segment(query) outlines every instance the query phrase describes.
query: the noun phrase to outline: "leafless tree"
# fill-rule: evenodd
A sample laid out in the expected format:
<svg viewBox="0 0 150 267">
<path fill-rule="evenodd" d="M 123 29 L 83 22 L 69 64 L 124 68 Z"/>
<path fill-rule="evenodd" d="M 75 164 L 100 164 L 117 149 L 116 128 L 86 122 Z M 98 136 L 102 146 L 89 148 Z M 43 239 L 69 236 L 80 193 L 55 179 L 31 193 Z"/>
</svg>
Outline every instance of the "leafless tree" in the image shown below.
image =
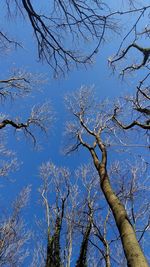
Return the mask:
<svg viewBox="0 0 150 267">
<path fill-rule="evenodd" d="M 29 0 L 18 1 L 18 0 L 13 1 L 7 0 L 6 5 L 7 12 L 10 18 L 15 16 L 13 14 L 20 14 L 29 21 L 34 33 L 37 45 L 39 59 L 44 60 L 51 66 L 57 76 L 60 73 L 66 74 L 64 73 L 72 68 L 73 63 L 76 65 L 81 64 L 85 65 L 91 62 L 93 57 L 98 51 L 100 45 L 105 38 L 105 33 L 109 31 L 117 31 L 118 27 L 116 21 L 108 15 L 110 14 L 110 7 L 105 2 L 97 0 L 93 0 L 88 3 L 84 0 L 80 1 L 63 1 L 55 0 L 47 3 L 44 8 L 37 8 L 37 6 Z M 92 44 L 87 52 L 83 48 L 87 42 L 88 43 L 93 40 L 94 48 Z M 81 51 L 78 50 L 80 46 Z M 66 35 L 68 36 L 66 41 Z M 8 43 L 10 42 L 8 38 Z"/>
<path fill-rule="evenodd" d="M 149 218 L 150 211 L 149 200 L 149 190 L 150 190 L 148 181 L 149 163 L 141 157 L 137 157 L 135 161 L 132 161 L 132 165 L 127 159 L 124 163 L 118 162 L 120 161 L 113 162 L 108 174 L 112 177 L 112 182 L 115 178 L 115 185 L 114 189 L 116 194 L 124 205 L 125 208 L 136 233 L 137 239 L 141 246 L 144 252 L 146 253 L 147 246 L 149 241 L 149 229 L 150 225 Z M 118 255 L 114 258 L 112 252 L 111 257 L 114 263 L 118 261 L 121 266 L 126 266 L 126 261 L 123 254 L 120 249 L 120 238 L 116 231 L 116 237 L 110 241 L 109 245 L 110 245 L 112 251 L 118 251 Z M 149 255 L 146 256 L 149 262 Z M 114 225 L 112 224 L 113 229 L 115 229 Z"/>
<path fill-rule="evenodd" d="M 21 118 L 10 118 L 10 115 L 7 115 L 1 114 L 0 123 L 0 129 L 7 128 L 5 127 L 9 126 L 13 127 L 16 131 L 21 130 L 23 130 L 24 134 L 31 137 L 33 140 L 35 145 L 36 143 L 36 139 L 34 134 L 31 129 L 32 128 L 36 127 L 41 129 L 42 131 L 46 132 L 50 125 L 52 121 L 52 117 L 53 117 L 50 105 L 50 103 L 45 103 L 42 105 L 36 105 L 32 107 L 31 113 L 28 118 L 25 122 L 21 122 Z M 44 81 L 40 75 L 34 75 L 21 70 L 13 70 L 13 72 L 11 76 L 7 79 L 0 80 L 0 84 L 1 86 L 0 91 L 1 101 L 5 100 L 4 105 L 7 100 L 10 100 L 8 99 L 15 100 L 17 96 L 18 97 L 24 97 L 29 95 L 33 90 L 36 86 L 36 90 Z"/>
<path fill-rule="evenodd" d="M 100 181 L 100 186 L 106 200 L 109 205 L 115 219 L 121 239 L 128 266 L 148 266 L 148 264 L 139 245 L 138 240 L 136 237 L 135 231 L 125 208 L 123 204 L 113 190 L 108 173 L 107 160 L 107 136 L 113 136 L 112 134 L 114 130 L 112 119 L 113 119 L 111 108 L 109 109 L 103 103 L 100 105 L 94 103 L 93 92 L 84 87 L 70 97 L 66 98 L 67 105 L 75 120 L 67 124 L 67 129 L 68 133 L 76 140 L 76 144 L 73 144 L 69 149 L 69 151 L 73 151 L 81 146 L 87 149 L 92 157 L 93 163 L 99 175 Z"/>
<path fill-rule="evenodd" d="M 31 73 L 21 69 L 17 69 L 16 68 L 12 69 L 10 74 L 8 78 L 4 78 L 0 80 L 0 93 L 1 101 L 4 100 L 8 100 L 9 97 L 11 100 L 15 100 L 15 98 L 19 97 L 23 97 L 27 96 L 33 92 L 34 91 L 38 92 L 37 91 L 42 89 L 42 85 L 47 81 L 42 76 L 41 74 Z"/>
<path fill-rule="evenodd" d="M 85 165 L 79 168 L 76 172 L 74 179 L 72 179 L 68 171 L 64 168 L 57 168 L 54 164 L 47 162 L 41 166 L 40 171 L 43 182 L 40 191 L 44 206 L 45 207 L 47 236 L 48 237 L 47 244 L 47 249 L 45 262 L 45 266 L 63 266 L 70 267 L 73 261 L 74 253 L 75 255 L 78 247 L 78 257 L 75 264 L 77 267 L 82 266 L 86 266 L 90 260 L 89 254 L 90 252 L 89 245 L 93 246 L 91 238 L 94 232 L 94 223 L 97 209 L 96 204 L 98 193 L 97 188 L 98 182 L 98 178 L 97 174 L 91 171 L 91 165 Z M 59 229 L 58 226 L 58 218 L 59 220 Z M 56 242 L 58 246 L 54 246 Z"/>
<path fill-rule="evenodd" d="M 75 264 L 78 266 L 103 266 L 107 267 L 114 266 L 126 266 L 126 260 L 123 252 L 121 248 L 121 237 L 117 230 L 112 214 L 112 212 L 103 196 L 101 196 L 98 188 L 99 180 L 96 172 L 91 165 L 84 165 L 77 169 L 75 178 L 72 180 L 68 179 L 69 190 L 69 194 L 65 204 L 62 224 L 58 241 L 59 245 L 59 259 L 61 259 L 61 263 L 57 262 L 58 266 L 65 266 L 69 267 L 73 262 L 74 255 L 78 249 L 79 254 Z M 147 175 L 147 164 L 143 161 L 131 165 L 127 162 L 124 167 L 118 162 L 114 162 L 109 171 L 110 176 L 115 179 L 116 185 L 114 188 L 117 196 L 123 204 L 127 211 L 128 218 L 132 224 L 137 236 L 137 239 L 145 251 L 148 244 L 149 216 L 149 188 L 147 185 L 148 180 L 146 176 L 141 184 L 140 178 Z M 68 191 L 68 187 L 63 187 L 62 177 L 58 171 L 62 170 L 66 172 L 66 169 L 57 167 L 49 161 L 41 166 L 42 184 L 40 192 L 45 209 L 46 223 L 44 229 L 46 229 L 45 238 L 47 235 L 47 222 L 49 226 L 50 243 L 57 237 L 56 232 L 57 210 L 56 205 L 60 204 L 59 214 L 62 214 L 61 197 L 66 195 Z M 35 260 L 36 264 L 31 266 L 54 266 L 54 258 L 47 262 L 48 252 L 44 248 L 42 244 L 38 244 L 38 254 L 36 253 Z M 55 246 L 49 247 L 55 256 Z M 43 223 L 41 229 L 44 234 Z M 143 196 L 146 200 L 142 202 Z M 56 184 L 56 175 L 58 179 Z M 39 261 L 38 260 L 39 255 L 41 255 Z M 45 264 L 41 257 L 45 260 Z M 55 198 L 55 193 L 58 197 Z"/>
<path fill-rule="evenodd" d="M 21 70 L 17 69 L 13 69 L 9 78 L 0 80 L 0 91 L 1 103 L 3 100 L 5 105 L 9 99 L 14 101 L 18 98 L 27 97 L 35 91 L 40 90 L 40 85 L 41 86 L 45 83 L 45 79 L 39 74 L 35 74 L 31 73 Z M 8 115 L 0 114 L 0 130 L 9 126 L 13 127 L 17 131 L 22 130 L 26 136 L 30 136 L 36 145 L 36 140 L 34 132 L 34 128 L 38 128 L 46 133 L 48 128 L 49 128 L 51 123 L 54 118 L 50 103 L 46 102 L 48 103 L 33 105 L 31 112 L 29 116 L 25 122 L 21 122 L 22 118 L 12 118 L 11 119 L 12 115 Z"/>
<path fill-rule="evenodd" d="M 109 59 L 110 64 L 114 70 L 120 67 L 119 63 L 125 62 L 125 66 L 121 65 L 121 76 L 124 77 L 128 73 L 132 73 L 140 71 L 140 77 L 135 89 L 135 95 L 125 100 L 130 103 L 130 106 L 134 114 L 134 119 L 131 118 L 131 122 L 129 124 L 125 124 L 121 121 L 119 121 L 117 117 L 120 113 L 120 109 L 117 105 L 114 111 L 114 119 L 119 126 L 126 130 L 130 129 L 136 126 L 145 129 L 149 130 L 150 128 L 149 123 L 150 125 L 150 106 L 149 102 L 150 98 L 150 90 L 149 86 L 150 68 L 149 64 L 150 52 L 150 47 L 148 47 L 147 41 L 149 37 L 149 25 L 145 24 L 145 18 L 149 16 L 150 12 L 150 5 L 145 6 L 143 3 L 139 4 L 139 8 L 136 4 L 136 1 L 132 1 L 132 7 L 129 13 L 123 12 L 124 16 L 125 14 L 129 19 L 128 15 L 133 13 L 136 14 L 136 18 L 133 23 L 131 27 L 127 27 L 126 34 L 122 38 L 122 40 L 119 46 L 118 50 L 113 57 Z"/>
<path fill-rule="evenodd" d="M 1 179 L 3 177 L 8 177 L 10 174 L 10 172 L 14 172 L 14 171 L 18 170 L 19 164 L 16 156 L 14 152 L 9 149 L 6 148 L 6 144 L 2 141 L 2 136 L 0 136 L 1 137 L 0 140 L 1 138 L 0 145 L 0 175 Z"/>
<path fill-rule="evenodd" d="M 142 36 L 148 36 L 149 32 L 149 27 L 147 24 L 144 29 L 139 30 L 139 26 L 142 19 L 148 16 L 150 7 L 147 3 L 147 6 L 144 1 L 139 4 L 137 1 L 127 1 L 126 5 L 122 5 L 118 11 L 114 10 L 113 5 L 112 5 L 100 0 L 91 0 L 88 4 L 86 0 L 78 1 L 73 1 L 65 0 L 63 1 L 55 0 L 39 6 L 29 0 L 15 0 L 13 1 L 7 0 L 3 8 L 7 9 L 7 13 L 10 18 L 19 15 L 28 20 L 33 31 L 37 46 L 39 60 L 46 61 L 54 71 L 54 72 L 57 77 L 60 73 L 65 74 L 66 71 L 71 70 L 73 65 L 85 65 L 92 62 L 100 47 L 103 41 L 107 39 L 108 33 L 113 32 L 119 33 L 122 27 L 118 20 L 127 16 L 134 15 L 136 19 L 131 23 L 133 24 L 123 38 L 117 53 L 110 61 L 114 65 L 116 61 L 122 59 L 128 52 L 132 48 L 138 51 L 144 56 L 140 64 L 132 64 L 132 65 L 124 69 L 123 73 L 129 70 L 135 70 L 147 65 L 149 56 L 149 48 L 141 47 L 137 40 Z M 1 30 L 1 46 L 4 46 L 13 44 L 22 46 L 18 42 L 8 37 L 8 34 Z M 131 35 L 134 42 L 130 43 L 122 52 L 121 50 L 124 44 L 130 37 Z M 66 41 L 66 36 L 68 37 Z"/>
<path fill-rule="evenodd" d="M 123 68 L 121 73 L 123 76 L 126 72 L 130 72 L 138 70 L 140 70 L 143 66 L 148 72 L 149 68 L 149 64 L 150 48 L 140 45 L 141 41 L 145 41 L 147 37 L 148 31 L 149 33 L 147 23 L 143 31 L 143 23 L 145 26 L 145 17 L 147 18 L 149 15 L 150 10 L 150 6 L 145 4 L 144 2 L 139 4 L 138 2 L 137 5 L 135 1 L 131 1 L 136 5 L 127 11 L 118 12 L 115 13 L 115 15 L 126 15 L 128 20 L 130 14 L 135 14 L 135 19 L 132 23 L 132 25 L 127 27 L 125 35 L 122 38 L 122 40 L 119 46 L 118 50 L 113 57 L 109 59 L 109 61 L 113 68 L 115 69 L 116 63 L 117 63 L 122 60 L 126 60 L 127 56 L 130 52 L 130 50 L 131 50 L 135 51 L 136 61 L 140 58 L 139 55 L 141 55 L 141 59 L 139 63 L 135 63 L 127 66 Z M 126 48 L 122 49 L 124 45 L 125 47 Z"/>
<path fill-rule="evenodd" d="M 29 196 L 30 191 L 30 187 L 27 187 L 23 190 L 22 190 L 19 196 L 13 204 L 12 213 L 10 215 L 10 209 L 8 215 L 4 211 L 2 207 L 1 215 L 0 230 L 0 266 L 22 266 L 24 260 L 28 255 L 28 250 L 24 247 L 29 239 L 30 234 L 21 216 L 21 212 L 27 201 Z M 16 154 L 7 148 L 7 136 L 9 127 L 13 128 L 19 135 L 19 130 L 23 131 L 24 135 L 31 137 L 35 145 L 36 143 L 36 139 L 34 131 L 36 127 L 38 128 L 46 133 L 52 121 L 53 116 L 50 107 L 50 103 L 44 103 L 43 105 L 39 105 L 33 106 L 30 114 L 27 120 L 23 123 L 21 118 L 14 118 L 10 115 L 0 114 L 0 177 L 6 177 L 11 181 L 11 172 L 18 170 L 19 166 L 19 162 L 17 158 Z M 1 86 L 0 90 L 1 102 L 3 102 L 3 108 L 9 100 L 16 100 L 16 97 L 21 98 L 29 95 L 34 87 L 35 85 L 39 86 L 43 80 L 40 81 L 40 76 L 38 75 L 32 76 L 32 74 L 26 72 L 14 70 L 12 75 L 7 79 L 0 80 L 0 84 Z M 1 186 L 5 185 L 4 184 L 4 179 L 1 179 Z"/>
<path fill-rule="evenodd" d="M 20 119 L 18 118 L 14 120 L 5 118 L 0 123 L 0 129 L 4 128 L 9 125 L 13 127 L 16 130 L 23 130 L 23 133 L 27 136 L 31 137 L 34 143 L 35 146 L 36 142 L 36 139 L 34 134 L 33 133 L 33 129 L 38 127 L 43 131 L 46 133 L 47 129 L 49 128 L 50 124 L 52 121 L 52 117 L 53 117 L 49 107 L 49 103 L 45 103 L 42 105 L 37 105 L 32 107 L 31 113 L 29 116 L 29 117 L 25 123 L 20 122 Z"/>
<path fill-rule="evenodd" d="M 63 168 L 59 169 L 52 163 L 48 162 L 48 163 L 42 165 L 40 169 L 40 175 L 43 181 L 42 185 L 40 189 L 40 192 L 45 210 L 46 215 L 47 243 L 47 249 L 45 263 L 45 267 L 54 266 L 62 266 L 61 260 L 60 239 L 61 230 L 65 212 L 65 208 L 70 192 L 70 188 L 68 178 L 69 180 L 69 174 L 67 169 Z M 54 200 L 50 202 L 49 197 L 50 191 L 53 196 Z"/>
<path fill-rule="evenodd" d="M 150 127 L 150 119 L 149 98 L 149 94 L 147 90 L 146 89 L 142 91 L 139 87 L 136 93 L 136 96 L 129 95 L 125 97 L 122 101 L 117 101 L 119 102 L 115 104 L 114 110 L 113 119 L 122 129 L 127 130 L 137 127 L 147 131 L 147 134 Z M 129 109 L 131 114 L 132 113 L 130 120 L 132 120 L 128 123 L 123 123 L 122 119 L 120 122 L 119 118 L 122 116 L 122 117 L 126 117 L 127 112 Z M 123 116 L 124 113 L 125 116 Z"/>
<path fill-rule="evenodd" d="M 25 246 L 27 243 L 30 237 L 30 232 L 26 228 L 26 226 L 21 214 L 23 209 L 27 203 L 31 189 L 30 186 L 28 186 L 22 190 L 19 195 L 13 203 L 12 206 L 12 213 L 9 215 L 6 214 L 6 211 L 0 213 L 2 214 L 0 224 L 0 266 L 21 266 L 28 255 L 28 251 L 26 247 Z"/>
</svg>

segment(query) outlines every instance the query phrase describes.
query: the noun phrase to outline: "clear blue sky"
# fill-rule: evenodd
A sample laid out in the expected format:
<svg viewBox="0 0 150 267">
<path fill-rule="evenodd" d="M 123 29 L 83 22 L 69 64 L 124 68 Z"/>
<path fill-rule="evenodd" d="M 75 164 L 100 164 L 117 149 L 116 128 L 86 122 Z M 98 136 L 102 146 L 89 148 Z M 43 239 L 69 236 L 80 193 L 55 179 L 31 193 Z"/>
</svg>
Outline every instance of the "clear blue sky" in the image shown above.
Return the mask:
<svg viewBox="0 0 150 267">
<path fill-rule="evenodd" d="M 113 75 L 107 61 L 108 57 L 114 54 L 118 47 L 120 36 L 116 34 L 115 36 L 110 35 L 95 58 L 95 63 L 86 69 L 82 67 L 67 74 L 65 78 L 64 77 L 56 80 L 52 77 L 52 72 L 46 63 L 37 62 L 37 54 L 35 42 L 32 35 L 32 29 L 26 22 L 19 18 L 7 21 L 7 17 L 3 15 L 4 10 L 2 8 L 3 4 L 1 1 L 0 6 L 0 15 L 2 28 L 6 29 L 23 42 L 24 49 L 19 48 L 13 51 L 11 51 L 6 55 L 1 54 L 0 68 L 1 70 L 1 78 L 7 78 L 12 67 L 21 68 L 25 68 L 25 70 L 37 73 L 43 73 L 49 81 L 41 87 L 43 87 L 43 93 L 34 91 L 30 96 L 24 99 L 19 99 L 14 102 L 7 102 L 1 105 L 1 112 L 13 115 L 13 118 L 20 115 L 23 118 L 27 118 L 32 105 L 46 101 L 50 101 L 54 110 L 56 119 L 47 136 L 42 135 L 37 139 L 42 146 L 41 151 L 36 151 L 30 141 L 23 137 L 19 138 L 16 132 L 15 136 L 13 129 L 9 129 L 8 142 L 8 147 L 9 147 L 16 151 L 17 157 L 21 163 L 19 171 L 9 175 L 17 181 L 12 183 L 8 180 L 3 181 L 4 185 L 2 189 L 2 201 L 6 203 L 11 203 L 12 200 L 24 185 L 31 184 L 32 186 L 32 192 L 31 197 L 32 205 L 28 206 L 26 211 L 30 216 L 30 220 L 26 223 L 32 225 L 34 220 L 33 213 L 38 214 L 39 207 L 37 202 L 38 194 L 37 190 L 39 185 L 38 170 L 39 166 L 44 162 L 50 159 L 56 164 L 60 165 L 69 166 L 70 169 L 74 169 L 79 165 L 90 160 L 87 152 L 83 150 L 70 156 L 64 156 L 61 151 L 63 147 L 64 138 L 63 133 L 66 119 L 68 115 L 66 113 L 63 99 L 65 93 L 73 91 L 77 89 L 82 85 L 95 85 L 96 94 L 100 101 L 106 98 L 112 99 L 127 92 L 133 93 L 137 77 L 135 77 L 135 82 L 130 77 L 124 82 L 120 80 L 117 73 Z M 118 155 L 110 153 L 111 158 Z M 143 152 L 138 149 L 138 153 Z M 5 193 L 7 189 L 7 196 Z"/>
</svg>

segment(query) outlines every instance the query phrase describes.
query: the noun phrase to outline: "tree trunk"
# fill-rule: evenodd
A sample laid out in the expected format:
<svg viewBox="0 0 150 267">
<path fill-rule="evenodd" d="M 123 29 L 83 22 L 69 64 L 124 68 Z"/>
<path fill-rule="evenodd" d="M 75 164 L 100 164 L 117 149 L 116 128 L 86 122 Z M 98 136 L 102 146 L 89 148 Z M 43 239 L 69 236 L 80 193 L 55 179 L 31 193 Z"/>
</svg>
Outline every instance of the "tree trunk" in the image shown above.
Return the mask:
<svg viewBox="0 0 150 267">
<path fill-rule="evenodd" d="M 110 207 L 114 216 L 120 235 L 126 258 L 128 267 L 148 267 L 148 264 L 144 256 L 136 237 L 135 232 L 126 212 L 126 211 L 123 205 L 113 191 L 111 186 L 110 183 L 105 167 L 104 167 L 100 165 L 97 169 L 100 177 L 100 182 L 101 188 Z"/>
<path fill-rule="evenodd" d="M 61 262 L 60 251 L 60 237 L 61 223 L 61 219 L 58 217 L 56 218 L 55 231 L 51 238 L 49 228 L 48 231 L 48 237 L 47 250 L 47 254 L 46 263 L 45 267 L 60 267 L 62 266 Z"/>
<path fill-rule="evenodd" d="M 110 259 L 109 246 L 107 243 L 106 248 L 106 252 L 105 259 L 106 267 L 111 267 Z"/>
<path fill-rule="evenodd" d="M 82 244 L 81 245 L 79 259 L 77 260 L 76 267 L 87 267 L 87 256 L 88 242 L 92 226 L 91 222 L 90 221 L 86 228 L 83 238 Z"/>
</svg>

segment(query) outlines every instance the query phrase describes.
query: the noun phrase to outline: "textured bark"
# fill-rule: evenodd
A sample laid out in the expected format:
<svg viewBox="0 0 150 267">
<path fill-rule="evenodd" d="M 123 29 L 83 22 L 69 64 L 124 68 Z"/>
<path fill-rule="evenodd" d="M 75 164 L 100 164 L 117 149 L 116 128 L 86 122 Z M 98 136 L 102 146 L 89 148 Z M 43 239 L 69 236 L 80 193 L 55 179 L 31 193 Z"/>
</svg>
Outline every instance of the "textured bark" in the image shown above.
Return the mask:
<svg viewBox="0 0 150 267">
<path fill-rule="evenodd" d="M 107 172 L 107 153 L 105 145 L 102 141 L 100 135 L 101 131 L 101 127 L 97 133 L 92 131 L 84 124 L 83 119 L 79 117 L 80 122 L 81 126 L 85 129 L 87 133 L 95 138 L 94 146 L 91 146 L 87 143 L 83 141 L 82 137 L 79 133 L 78 136 L 79 142 L 87 149 L 88 149 L 92 157 L 94 165 L 98 172 L 100 179 L 100 185 L 105 197 L 107 202 L 109 205 L 114 217 L 117 226 L 119 231 L 123 247 L 124 252 L 127 260 L 128 267 L 148 267 L 147 261 L 141 249 L 137 239 L 135 233 L 134 229 L 129 219 L 126 211 L 123 204 L 121 203 L 119 199 L 113 191 L 109 179 Z M 101 152 L 101 159 L 100 161 L 95 149 L 97 146 Z"/>
<path fill-rule="evenodd" d="M 109 248 L 108 243 L 106 247 L 106 252 L 105 259 L 106 267 L 111 267 L 110 258 Z"/>
<path fill-rule="evenodd" d="M 55 227 L 55 232 L 53 236 L 51 238 L 50 235 L 49 231 L 48 233 L 48 237 L 47 252 L 47 256 L 46 263 L 45 267 L 59 267 L 63 266 L 61 265 L 60 248 L 60 239 L 61 223 L 61 219 L 58 217 L 57 216 Z"/>
<path fill-rule="evenodd" d="M 93 223 L 89 222 L 86 228 L 86 230 L 84 234 L 83 239 L 81 246 L 80 251 L 79 259 L 77 260 L 76 267 L 87 267 L 87 255 L 88 243 L 90 232 L 91 232 L 92 224 Z"/>
<path fill-rule="evenodd" d="M 57 212 L 53 234 L 50 234 L 50 223 L 49 206 L 47 198 L 44 194 L 45 192 L 45 190 L 43 190 L 42 195 L 43 198 L 46 206 L 47 220 L 48 227 L 47 240 L 47 249 L 46 262 L 45 267 L 62 267 L 63 265 L 61 261 L 61 259 L 60 236 L 62 227 L 63 217 L 64 217 L 65 203 L 68 197 L 70 192 L 68 187 L 68 191 L 66 196 L 62 199 L 61 200 L 61 207 L 57 206 Z"/>
<path fill-rule="evenodd" d="M 148 267 L 148 264 L 144 256 L 136 237 L 135 232 L 124 207 L 121 203 L 120 201 L 113 191 L 111 186 L 110 183 L 107 173 L 103 167 L 98 169 L 98 170 L 100 177 L 101 188 L 110 207 L 112 211 L 119 231 L 127 262 L 128 267 Z"/>
<path fill-rule="evenodd" d="M 113 191 L 110 182 L 107 172 L 107 153 L 106 148 L 99 135 L 94 135 L 97 143 L 102 155 L 101 162 L 99 159 L 96 153 L 94 148 L 84 143 L 84 145 L 90 152 L 93 159 L 94 164 L 98 172 L 100 179 L 100 184 L 102 191 L 103 192 L 107 202 L 109 205 L 115 219 L 115 221 L 119 231 L 123 247 L 127 262 L 128 267 L 148 267 L 148 264 L 146 259 L 141 249 L 137 239 L 136 236 L 134 229 L 129 219 L 126 211 L 123 204 L 121 203 L 119 199 Z"/>
</svg>

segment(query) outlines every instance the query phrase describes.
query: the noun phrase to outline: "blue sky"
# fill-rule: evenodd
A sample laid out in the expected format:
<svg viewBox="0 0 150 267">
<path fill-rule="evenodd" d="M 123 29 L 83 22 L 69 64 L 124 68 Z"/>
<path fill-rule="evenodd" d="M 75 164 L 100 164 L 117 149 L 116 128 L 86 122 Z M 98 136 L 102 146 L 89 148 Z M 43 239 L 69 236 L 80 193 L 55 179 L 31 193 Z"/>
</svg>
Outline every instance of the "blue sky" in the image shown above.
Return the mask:
<svg viewBox="0 0 150 267">
<path fill-rule="evenodd" d="M 38 169 L 41 164 L 42 163 L 50 159 L 56 164 L 67 166 L 73 170 L 79 165 L 90 160 L 87 152 L 82 149 L 79 153 L 75 153 L 70 156 L 64 156 L 62 152 L 64 140 L 63 134 L 66 120 L 67 120 L 68 116 L 65 110 L 64 101 L 64 94 L 76 90 L 82 85 L 95 85 L 96 94 L 100 101 L 106 98 L 112 99 L 125 93 L 134 92 L 137 78 L 138 78 L 136 73 L 134 81 L 130 76 L 124 81 L 120 80 L 118 73 L 113 74 L 111 69 L 108 65 L 108 61 L 109 56 L 113 55 L 117 49 L 120 40 L 120 35 L 115 34 L 110 36 L 102 46 L 95 58 L 95 63 L 86 69 L 83 67 L 74 70 L 57 80 L 53 78 L 53 74 L 49 66 L 45 63 L 37 62 L 37 54 L 35 42 L 33 38 L 31 27 L 24 20 L 19 18 L 7 21 L 7 17 L 3 15 L 2 2 L 0 5 L 1 25 L 10 32 L 12 36 L 15 36 L 22 41 L 24 49 L 18 48 L 12 52 L 11 50 L 7 55 L 1 55 L 0 67 L 1 71 L 1 77 L 4 78 L 8 77 L 12 66 L 18 68 L 25 68 L 25 70 L 37 73 L 42 73 L 47 80 L 47 83 L 42 86 L 43 92 L 35 91 L 28 97 L 23 99 L 19 99 L 14 102 L 8 101 L 1 106 L 1 111 L 11 115 L 20 114 L 22 118 L 26 118 L 32 105 L 46 101 L 50 101 L 56 117 L 53 124 L 48 133 L 48 136 L 40 135 L 38 140 L 42 147 L 40 151 L 35 150 L 31 142 L 24 137 L 18 138 L 18 135 L 14 133 L 13 129 L 9 129 L 8 140 L 8 147 L 9 147 L 16 151 L 16 155 L 21 163 L 19 171 L 9 176 L 17 181 L 12 183 L 7 179 L 3 182 L 4 186 L 2 189 L 2 200 L 5 205 L 7 201 L 9 204 L 24 185 L 32 184 L 32 193 L 31 197 L 32 205 L 27 207 L 27 211 L 30 216 L 31 221 L 26 223 L 32 225 L 34 219 L 32 215 L 34 210 L 37 215 L 38 213 L 38 207 L 37 200 L 38 194 L 37 190 L 40 183 L 38 175 Z M 118 157 L 117 153 L 111 152 L 110 155 L 111 159 Z M 139 147 L 138 152 L 146 153 Z"/>
</svg>

